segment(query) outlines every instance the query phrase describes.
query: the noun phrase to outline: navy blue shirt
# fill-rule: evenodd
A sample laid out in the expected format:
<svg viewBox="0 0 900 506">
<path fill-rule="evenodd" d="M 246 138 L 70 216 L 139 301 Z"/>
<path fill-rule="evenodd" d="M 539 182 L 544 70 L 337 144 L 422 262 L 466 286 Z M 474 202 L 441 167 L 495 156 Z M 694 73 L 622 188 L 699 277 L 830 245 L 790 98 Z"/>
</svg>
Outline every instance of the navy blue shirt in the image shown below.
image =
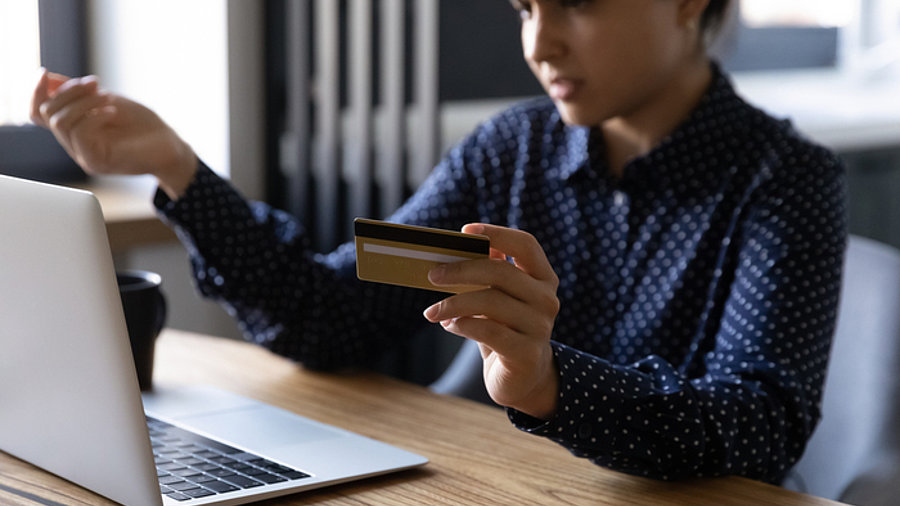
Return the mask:
<svg viewBox="0 0 900 506">
<path fill-rule="evenodd" d="M 652 151 L 628 163 L 620 179 L 608 172 L 603 138 L 598 129 L 566 126 L 548 98 L 524 102 L 488 120 L 445 156 L 418 192 L 391 217 L 392 221 L 453 229 L 469 222 L 487 222 L 527 230 L 537 238 L 559 278 L 560 309 L 551 342 L 560 373 L 559 410 L 550 421 L 542 421 L 508 408 L 509 418 L 519 429 L 554 440 L 576 455 L 613 469 L 663 479 L 734 474 L 778 483 L 800 455 L 820 416 L 820 399 L 836 316 L 845 243 L 844 170 L 834 155 L 800 137 L 787 122 L 775 120 L 737 97 L 727 78 L 716 69 L 713 83 L 691 115 Z M 249 339 L 315 369 L 371 364 L 371 358 L 427 324 L 421 312 L 439 297 L 432 293 L 356 280 L 354 245 L 346 244 L 329 254 L 314 254 L 302 226 L 286 214 L 243 197 L 203 165 L 184 197 L 173 202 L 158 193 L 157 206 L 188 247 L 200 291 L 220 301 L 238 320 Z"/>
</svg>

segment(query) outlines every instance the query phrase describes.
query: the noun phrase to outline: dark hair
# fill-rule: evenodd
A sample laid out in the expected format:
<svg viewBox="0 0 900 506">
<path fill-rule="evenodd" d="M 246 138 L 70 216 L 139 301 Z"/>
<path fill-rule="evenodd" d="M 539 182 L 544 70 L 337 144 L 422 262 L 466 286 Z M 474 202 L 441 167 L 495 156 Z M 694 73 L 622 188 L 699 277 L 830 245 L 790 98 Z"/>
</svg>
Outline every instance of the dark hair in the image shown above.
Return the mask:
<svg viewBox="0 0 900 506">
<path fill-rule="evenodd" d="M 700 23 L 701 30 L 709 37 L 715 36 L 721 28 L 730 4 L 732 0 L 710 0 L 701 18 Z"/>
</svg>

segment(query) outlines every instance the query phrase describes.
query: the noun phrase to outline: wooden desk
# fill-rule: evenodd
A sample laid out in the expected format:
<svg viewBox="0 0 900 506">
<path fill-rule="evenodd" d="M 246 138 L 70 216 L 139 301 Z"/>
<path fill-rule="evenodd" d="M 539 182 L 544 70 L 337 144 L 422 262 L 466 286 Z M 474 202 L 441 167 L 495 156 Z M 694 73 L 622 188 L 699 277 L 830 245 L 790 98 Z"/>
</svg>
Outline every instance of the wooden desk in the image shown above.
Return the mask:
<svg viewBox="0 0 900 506">
<path fill-rule="evenodd" d="M 152 201 L 156 186 L 152 176 L 105 176 L 92 179 L 85 183 L 73 185 L 78 188 L 91 191 L 99 200 L 106 223 L 112 254 L 124 253 L 131 248 L 175 241 L 177 238 L 173 231 L 158 219 Z"/>
<path fill-rule="evenodd" d="M 265 504 L 575 504 L 642 505 L 646 504 L 735 505 L 820 505 L 836 503 L 738 477 L 667 483 L 613 472 L 572 456 L 566 450 L 547 440 L 519 432 L 511 426 L 502 410 L 460 399 L 438 396 L 427 389 L 374 374 L 337 375 L 311 372 L 255 346 L 241 342 L 167 330 L 158 342 L 155 377 L 156 384 L 208 383 L 428 456 L 430 463 L 418 469 L 288 496 Z M 22 499 L 22 492 L 65 504 L 110 504 L 102 498 L 0 452 L 0 504 L 37 504 Z M 20 491 L 16 496 L 9 489 Z"/>
</svg>

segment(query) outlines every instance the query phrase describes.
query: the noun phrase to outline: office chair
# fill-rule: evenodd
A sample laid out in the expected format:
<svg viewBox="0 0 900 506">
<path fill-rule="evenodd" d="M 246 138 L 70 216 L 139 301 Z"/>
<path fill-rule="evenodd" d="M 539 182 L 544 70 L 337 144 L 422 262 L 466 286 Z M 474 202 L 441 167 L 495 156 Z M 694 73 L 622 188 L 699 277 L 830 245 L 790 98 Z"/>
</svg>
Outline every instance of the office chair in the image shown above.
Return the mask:
<svg viewBox="0 0 900 506">
<path fill-rule="evenodd" d="M 900 495 L 900 251 L 871 240 L 851 235 L 847 252 L 837 330 L 834 338 L 822 405 L 822 418 L 807 446 L 806 451 L 785 482 L 785 487 L 819 496 L 865 506 L 896 504 Z"/>
<path fill-rule="evenodd" d="M 491 405 L 496 405 L 490 397 L 484 385 L 482 370 L 482 360 L 478 344 L 474 341 L 466 339 L 462 343 L 458 351 L 447 368 L 436 381 L 428 387 L 436 393 L 461 397 Z"/>
<path fill-rule="evenodd" d="M 823 416 L 802 457 L 785 482 L 785 487 L 819 496 L 864 505 L 895 504 L 900 494 L 900 251 L 868 239 L 851 235 L 847 252 L 837 331 L 834 339 L 823 400 Z M 466 340 L 447 369 L 430 387 L 435 392 L 463 397 L 493 405 L 483 385 L 481 354 L 476 343 Z"/>
</svg>

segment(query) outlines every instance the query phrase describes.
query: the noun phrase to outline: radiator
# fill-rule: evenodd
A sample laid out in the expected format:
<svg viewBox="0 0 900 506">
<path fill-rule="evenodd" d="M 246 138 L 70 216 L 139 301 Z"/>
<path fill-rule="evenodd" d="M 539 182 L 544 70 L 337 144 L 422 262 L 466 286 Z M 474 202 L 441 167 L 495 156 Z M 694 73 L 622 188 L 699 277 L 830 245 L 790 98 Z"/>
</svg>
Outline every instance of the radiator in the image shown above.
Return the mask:
<svg viewBox="0 0 900 506">
<path fill-rule="evenodd" d="M 438 65 L 438 32 L 439 0 L 287 0 L 286 9 L 286 123 L 281 140 L 281 169 L 290 183 L 289 198 L 293 211 L 311 230 L 317 250 L 328 250 L 350 237 L 352 217 L 386 217 L 401 204 L 406 194 L 426 178 L 439 156 Z M 373 39 L 378 36 L 378 55 L 374 54 Z M 407 98 L 406 81 L 411 81 L 411 96 Z M 345 90 L 343 101 L 341 95 L 342 84 Z"/>
</svg>

